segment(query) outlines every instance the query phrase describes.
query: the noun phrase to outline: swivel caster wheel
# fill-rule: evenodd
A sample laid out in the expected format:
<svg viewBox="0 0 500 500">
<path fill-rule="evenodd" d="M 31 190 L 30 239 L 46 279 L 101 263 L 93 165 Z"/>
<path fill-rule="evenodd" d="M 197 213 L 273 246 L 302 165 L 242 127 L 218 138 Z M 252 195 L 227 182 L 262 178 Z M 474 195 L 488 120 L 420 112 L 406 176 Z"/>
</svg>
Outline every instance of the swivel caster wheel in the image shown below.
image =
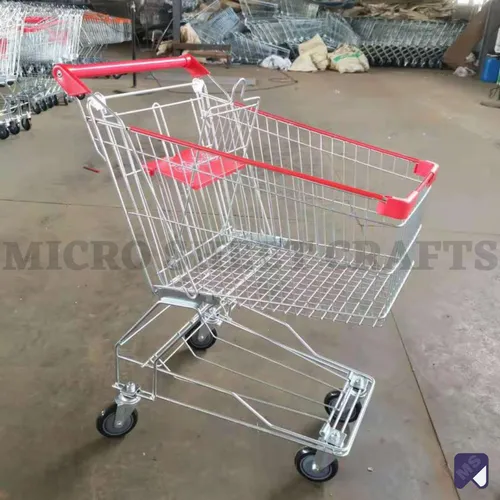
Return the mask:
<svg viewBox="0 0 500 500">
<path fill-rule="evenodd" d="M 63 98 L 63 102 L 65 105 L 69 105 L 69 101 L 70 102 L 67 95 L 64 95 Z"/>
<path fill-rule="evenodd" d="M 19 134 L 20 130 L 21 130 L 19 124 L 16 122 L 12 121 L 8 127 L 10 134 L 15 135 Z"/>
<path fill-rule="evenodd" d="M 113 403 L 99 414 L 96 421 L 96 427 L 99 433 L 104 436 L 110 438 L 119 438 L 124 436 L 133 430 L 138 421 L 138 413 L 136 409 L 134 409 L 130 416 L 119 427 L 115 425 L 115 417 L 117 409 L 117 404 Z"/>
<path fill-rule="evenodd" d="M 37 115 L 41 113 L 42 111 L 40 104 L 37 102 L 36 102 L 32 105 L 32 109 L 33 113 L 37 114 Z"/>
<path fill-rule="evenodd" d="M 8 138 L 10 134 L 8 128 L 4 125 L 0 125 L 0 140 L 4 140 Z"/>
<path fill-rule="evenodd" d="M 26 131 L 30 130 L 32 125 L 31 124 L 31 120 L 28 118 L 23 118 L 21 121 L 21 125 L 25 131 Z"/>
<path fill-rule="evenodd" d="M 354 422 L 358 418 L 362 408 L 361 402 L 357 401 L 353 409 L 349 402 L 347 403 L 346 407 L 343 412 L 339 419 L 339 421 L 343 423 L 349 418 L 349 422 Z M 341 395 L 341 391 L 337 390 L 333 390 L 325 396 L 324 401 L 325 409 L 328 415 L 333 411 L 337 403 L 337 401 Z"/>
<path fill-rule="evenodd" d="M 217 339 L 217 332 L 215 328 L 207 329 L 204 324 L 197 322 L 185 335 L 186 343 L 194 350 L 203 351 L 208 349 L 214 345 Z"/>
<path fill-rule="evenodd" d="M 117 80 L 121 78 L 123 76 L 120 74 L 115 74 L 114 76 L 113 74 L 113 79 Z"/>
<path fill-rule="evenodd" d="M 51 96 L 48 96 L 46 99 L 46 103 L 48 107 L 49 108 L 53 108 L 54 104 L 53 100 Z"/>
<path fill-rule="evenodd" d="M 42 111 L 47 111 L 48 107 L 47 102 L 43 99 L 42 99 L 39 104 L 40 104 L 40 107 Z"/>
<path fill-rule="evenodd" d="M 85 94 L 81 94 L 76 97 L 80 100 L 84 100 L 85 96 Z"/>
<path fill-rule="evenodd" d="M 58 95 L 54 95 L 53 94 L 52 99 L 54 106 L 58 106 L 59 104 L 59 100 L 57 96 Z"/>
<path fill-rule="evenodd" d="M 317 483 L 325 482 L 331 480 L 338 473 L 338 460 L 334 459 L 329 465 L 319 471 L 314 467 L 315 461 L 316 450 L 306 447 L 298 451 L 295 457 L 295 465 L 298 472 L 304 477 L 310 481 Z"/>
</svg>

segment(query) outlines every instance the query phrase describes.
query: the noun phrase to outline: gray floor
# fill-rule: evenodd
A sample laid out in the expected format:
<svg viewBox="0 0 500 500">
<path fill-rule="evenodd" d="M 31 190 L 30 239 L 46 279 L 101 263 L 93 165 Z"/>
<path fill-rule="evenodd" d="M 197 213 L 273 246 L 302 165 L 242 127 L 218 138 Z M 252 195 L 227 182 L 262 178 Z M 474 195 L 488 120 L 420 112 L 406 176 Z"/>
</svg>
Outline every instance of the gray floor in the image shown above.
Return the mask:
<svg viewBox="0 0 500 500">
<path fill-rule="evenodd" d="M 424 240 L 442 245 L 430 267 L 414 271 L 384 328 L 374 329 L 291 319 L 293 325 L 306 330 L 312 343 L 327 355 L 374 375 L 377 381 L 375 395 L 351 455 L 341 462 L 338 477 L 320 487 L 305 482 L 293 468 L 294 445 L 164 403 L 141 404 L 138 428 L 121 442 L 110 442 L 97 435 L 94 425 L 96 413 L 113 399 L 113 343 L 150 303 L 141 272 L 130 270 L 71 270 L 7 270 L 6 245 L 2 247 L 0 367 L 2 410 L 0 417 L 0 498 L 11 500 L 71 499 L 128 500 L 144 496 L 152 500 L 230 499 L 445 500 L 459 498 L 451 480 L 454 453 L 471 451 L 488 453 L 491 465 L 490 486 L 482 491 L 470 485 L 459 492 L 460 499 L 495 499 L 500 495 L 500 480 L 497 476 L 500 455 L 498 339 L 500 286 L 498 266 L 488 271 L 478 269 L 475 251 L 465 251 L 461 267 L 446 242 L 479 242 L 499 240 L 499 111 L 480 107 L 477 102 L 487 93 L 487 86 L 454 77 L 449 73 L 412 70 L 376 70 L 366 75 L 315 74 L 293 76 L 299 81 L 288 86 L 278 73 L 249 68 L 217 69 L 215 74 L 257 77 L 263 109 L 355 138 L 441 163 L 441 170 L 426 211 Z M 33 118 L 33 130 L 1 143 L 0 236 L 3 243 L 17 242 L 24 251 L 31 241 L 67 243 L 76 240 L 127 243 L 129 237 L 110 178 L 94 152 L 75 103 Z M 107 90 L 128 88 L 128 78 L 117 81 L 95 81 L 93 86 Z M 98 175 L 80 168 L 88 162 L 103 171 Z M 48 246 L 43 246 L 41 267 L 49 263 Z M 79 254 L 82 263 L 93 263 L 92 253 Z M 427 261 L 422 252 L 420 267 Z"/>
</svg>

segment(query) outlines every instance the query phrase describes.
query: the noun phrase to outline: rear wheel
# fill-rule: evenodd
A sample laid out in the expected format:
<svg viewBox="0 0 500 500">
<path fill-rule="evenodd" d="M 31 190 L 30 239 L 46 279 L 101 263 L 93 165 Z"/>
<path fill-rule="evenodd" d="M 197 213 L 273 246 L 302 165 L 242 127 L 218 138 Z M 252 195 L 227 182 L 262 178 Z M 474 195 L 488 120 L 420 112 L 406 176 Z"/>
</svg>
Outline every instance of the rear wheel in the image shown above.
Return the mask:
<svg viewBox="0 0 500 500">
<path fill-rule="evenodd" d="M 207 328 L 205 325 L 198 321 L 185 335 L 186 341 L 191 348 L 195 350 L 206 350 L 213 346 L 217 339 L 217 332 L 215 328 Z"/>
<path fill-rule="evenodd" d="M 345 422 L 348 418 L 350 422 L 354 422 L 358 417 L 361 411 L 362 407 L 361 402 L 357 401 L 352 409 L 352 404 L 348 401 L 344 410 L 341 415 L 339 419 L 340 422 Z M 334 410 L 338 400 L 341 395 L 341 391 L 337 390 L 333 390 L 325 396 L 324 401 L 325 409 L 328 415 Z"/>
</svg>

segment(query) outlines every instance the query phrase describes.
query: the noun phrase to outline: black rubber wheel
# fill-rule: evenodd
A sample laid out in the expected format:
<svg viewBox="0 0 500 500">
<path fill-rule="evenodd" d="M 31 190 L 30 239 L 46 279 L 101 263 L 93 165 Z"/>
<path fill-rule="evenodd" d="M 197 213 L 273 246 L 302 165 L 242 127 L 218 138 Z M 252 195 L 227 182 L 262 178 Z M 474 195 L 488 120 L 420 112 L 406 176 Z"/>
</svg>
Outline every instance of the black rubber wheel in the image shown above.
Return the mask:
<svg viewBox="0 0 500 500">
<path fill-rule="evenodd" d="M 3 140 L 4 140 L 8 138 L 10 134 L 8 129 L 4 125 L 0 125 L 0 139 Z"/>
<path fill-rule="evenodd" d="M 41 113 L 42 110 L 39 103 L 37 102 L 36 102 L 32 105 L 32 109 L 33 113 L 37 114 L 37 115 Z"/>
<path fill-rule="evenodd" d="M 67 96 L 68 95 L 64 95 L 63 100 L 64 104 L 67 105 L 69 104 L 69 100 Z"/>
<path fill-rule="evenodd" d="M 43 99 L 39 102 L 41 110 L 43 111 L 47 111 L 48 107 L 46 101 Z"/>
<path fill-rule="evenodd" d="M 131 432 L 138 422 L 138 413 L 135 408 L 132 413 L 121 427 L 115 427 L 114 421 L 117 408 L 116 402 L 114 403 L 100 413 L 96 420 L 96 427 L 99 433 L 104 436 L 110 438 L 120 438 Z"/>
<path fill-rule="evenodd" d="M 59 104 L 59 100 L 57 96 L 55 94 L 52 98 L 52 99 L 54 106 L 58 106 Z"/>
<path fill-rule="evenodd" d="M 112 76 L 114 77 L 113 78 L 116 80 L 120 79 L 122 75 L 120 74 L 116 74 Z"/>
<path fill-rule="evenodd" d="M 48 107 L 49 108 L 53 108 L 54 105 L 53 100 L 51 96 L 50 96 L 46 98 L 46 103 Z"/>
<path fill-rule="evenodd" d="M 31 129 L 31 120 L 28 118 L 23 118 L 21 121 L 21 125 L 25 131 L 27 131 Z"/>
<path fill-rule="evenodd" d="M 323 469 L 319 471 L 314 470 L 312 467 L 316 450 L 306 447 L 298 451 L 295 457 L 295 465 L 298 472 L 304 477 L 310 481 L 319 483 L 331 480 L 338 473 L 338 460 L 335 458 L 333 462 Z"/>
<path fill-rule="evenodd" d="M 78 95 L 77 97 L 79 100 L 83 100 L 85 98 L 85 94 L 80 94 L 82 95 Z"/>
<path fill-rule="evenodd" d="M 199 322 L 197 322 L 185 335 L 186 340 L 188 344 L 192 349 L 197 350 L 206 350 L 213 346 L 217 339 L 217 332 L 215 328 L 210 328 L 210 334 L 207 330 L 206 327 Z"/>
<path fill-rule="evenodd" d="M 8 127 L 10 134 L 15 135 L 19 134 L 19 133 L 21 129 L 18 123 L 16 122 L 11 122 Z"/>
<path fill-rule="evenodd" d="M 329 416 L 335 406 L 337 401 L 341 394 L 340 390 L 333 390 L 325 396 L 324 400 L 325 410 Z M 357 401 L 348 422 L 354 422 L 358 417 L 361 411 L 362 407 L 361 402 Z M 350 407 L 346 407 L 343 413 L 340 417 L 339 422 L 345 422 L 349 414 Z"/>
</svg>

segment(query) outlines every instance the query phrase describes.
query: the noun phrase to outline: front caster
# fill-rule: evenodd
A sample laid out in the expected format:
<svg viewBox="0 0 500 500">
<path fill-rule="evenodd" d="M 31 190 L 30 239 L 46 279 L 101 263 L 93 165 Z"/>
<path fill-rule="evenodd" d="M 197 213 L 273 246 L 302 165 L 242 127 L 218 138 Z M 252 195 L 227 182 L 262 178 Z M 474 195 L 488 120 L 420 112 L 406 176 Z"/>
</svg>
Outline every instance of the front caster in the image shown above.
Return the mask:
<svg viewBox="0 0 500 500">
<path fill-rule="evenodd" d="M 358 418 L 362 408 L 361 402 L 357 401 L 353 408 L 349 401 L 348 401 L 345 408 L 343 412 L 340 416 L 339 421 L 343 423 L 347 420 L 350 422 L 354 422 Z M 338 400 L 341 395 L 341 391 L 337 390 L 333 390 L 325 396 L 324 400 L 325 410 L 329 416 L 335 408 Z"/>
<path fill-rule="evenodd" d="M 217 339 L 217 332 L 215 328 L 207 328 L 203 323 L 203 325 L 198 320 L 185 335 L 186 343 L 194 350 L 206 350 L 213 346 Z"/>
<path fill-rule="evenodd" d="M 5 125 L 0 125 L 0 140 L 4 140 L 8 138 L 10 134 L 9 131 Z"/>
<path fill-rule="evenodd" d="M 37 102 L 35 102 L 32 106 L 32 111 L 37 115 L 41 113 L 42 111 L 40 104 Z"/>
<path fill-rule="evenodd" d="M 66 106 L 69 105 L 69 100 L 67 95 L 64 95 L 63 98 L 63 102 Z"/>
<path fill-rule="evenodd" d="M 49 108 L 53 108 L 54 104 L 53 100 L 51 96 L 48 96 L 46 99 L 46 103 L 48 107 Z"/>
<path fill-rule="evenodd" d="M 315 458 L 317 451 L 311 448 L 305 447 L 298 451 L 295 457 L 295 465 L 299 473 L 308 480 L 318 483 L 329 481 L 338 473 L 338 460 L 334 459 L 331 463 L 322 469 L 318 470 L 316 466 Z"/>
<path fill-rule="evenodd" d="M 52 99 L 54 106 L 58 106 L 59 104 L 59 100 L 57 96 L 58 95 L 54 95 L 53 94 Z"/>
<path fill-rule="evenodd" d="M 10 133 L 10 134 L 15 135 L 19 134 L 19 133 L 21 129 L 18 123 L 13 121 L 13 122 L 10 123 L 8 128 Z"/>
<path fill-rule="evenodd" d="M 47 111 L 48 107 L 47 102 L 43 99 L 39 102 L 41 110 L 43 111 Z"/>
<path fill-rule="evenodd" d="M 96 423 L 96 427 L 99 433 L 104 436 L 110 438 L 117 438 L 122 437 L 131 432 L 138 422 L 138 413 L 135 408 L 130 415 L 126 418 L 121 426 L 118 426 L 114 423 L 118 406 L 115 402 L 106 409 L 101 412 L 97 418 Z"/>
</svg>

